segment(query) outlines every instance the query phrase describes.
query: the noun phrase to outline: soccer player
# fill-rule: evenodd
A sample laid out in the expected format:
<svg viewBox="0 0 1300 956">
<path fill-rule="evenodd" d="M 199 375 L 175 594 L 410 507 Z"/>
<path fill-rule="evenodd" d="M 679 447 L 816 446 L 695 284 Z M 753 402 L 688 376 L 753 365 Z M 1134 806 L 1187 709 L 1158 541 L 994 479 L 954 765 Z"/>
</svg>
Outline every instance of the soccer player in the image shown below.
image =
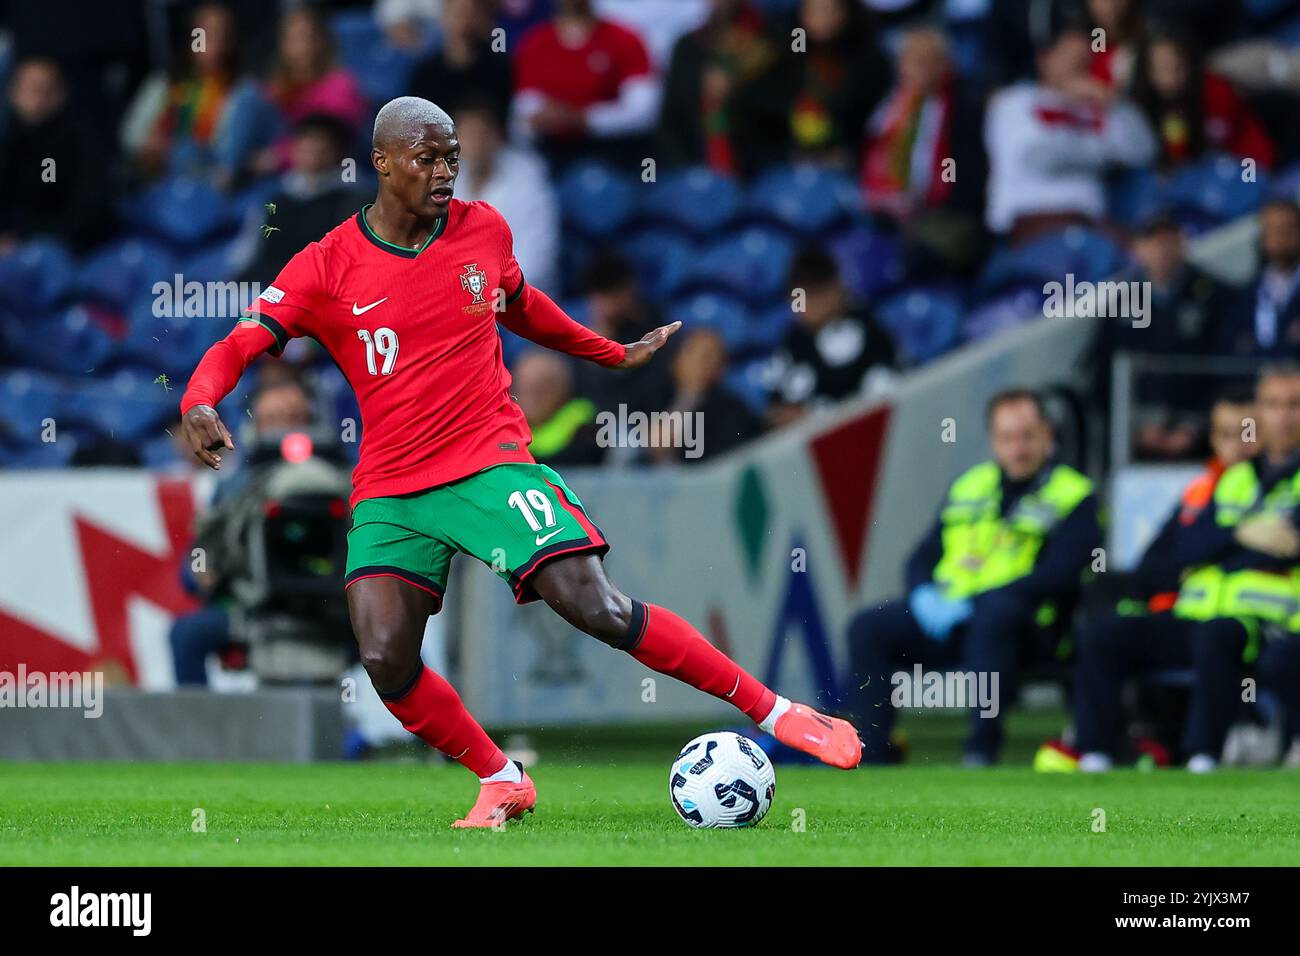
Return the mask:
<svg viewBox="0 0 1300 956">
<path fill-rule="evenodd" d="M 364 434 L 354 480 L 345 585 L 351 622 L 368 676 L 402 725 L 480 777 L 480 798 L 457 827 L 491 827 L 533 809 L 536 789 L 519 764 L 509 761 L 465 708 L 452 685 L 422 664 L 419 654 L 426 617 L 439 611 L 453 554 L 463 552 L 490 564 L 511 586 L 520 605 L 541 598 L 567 622 L 645 664 L 732 704 L 783 743 L 846 770 L 858 765 L 862 745 L 853 725 L 775 695 L 670 610 L 627 597 L 607 577 L 601 560 L 610 546 L 558 473 L 532 460 L 525 417 L 511 397 L 496 324 L 547 347 L 614 369 L 634 369 L 648 362 L 681 323 L 659 327 L 628 346 L 610 341 L 570 319 L 546 295 L 526 283 L 513 254 L 511 231 L 499 212 L 485 203 L 454 200 L 459 148 L 452 118 L 428 100 L 404 96 L 386 103 L 375 119 L 371 159 L 380 179 L 376 200 L 296 255 L 228 336 L 209 348 L 191 378 L 181 404 L 185 434 L 197 458 L 216 470 L 234 442 L 214 409 L 259 353 L 279 354 L 292 336 L 311 336 L 331 354 L 359 398 Z"/>
</svg>

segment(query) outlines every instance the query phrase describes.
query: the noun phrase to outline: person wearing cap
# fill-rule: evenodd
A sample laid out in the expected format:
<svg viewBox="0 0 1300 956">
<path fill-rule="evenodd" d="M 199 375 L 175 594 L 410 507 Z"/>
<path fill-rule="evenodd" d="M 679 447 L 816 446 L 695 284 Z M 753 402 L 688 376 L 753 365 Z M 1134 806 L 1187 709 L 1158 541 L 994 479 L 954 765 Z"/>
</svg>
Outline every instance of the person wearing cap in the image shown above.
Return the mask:
<svg viewBox="0 0 1300 956">
<path fill-rule="evenodd" d="M 1097 340 L 1098 380 L 1095 394 L 1103 400 L 1109 400 L 1112 364 L 1117 354 L 1154 358 L 1215 355 L 1215 340 L 1222 317 L 1229 312 L 1237 293 L 1188 260 L 1186 241 L 1178 221 L 1161 210 L 1143 221 L 1130 247 L 1133 266 L 1119 280 L 1150 283 L 1149 312 L 1144 317 L 1118 316 L 1105 319 Z M 1136 404 L 1134 450 L 1140 459 L 1185 459 L 1204 449 L 1209 408 L 1204 397 L 1219 390 L 1199 375 L 1162 373 L 1158 370 L 1139 370 L 1135 383 Z"/>
</svg>

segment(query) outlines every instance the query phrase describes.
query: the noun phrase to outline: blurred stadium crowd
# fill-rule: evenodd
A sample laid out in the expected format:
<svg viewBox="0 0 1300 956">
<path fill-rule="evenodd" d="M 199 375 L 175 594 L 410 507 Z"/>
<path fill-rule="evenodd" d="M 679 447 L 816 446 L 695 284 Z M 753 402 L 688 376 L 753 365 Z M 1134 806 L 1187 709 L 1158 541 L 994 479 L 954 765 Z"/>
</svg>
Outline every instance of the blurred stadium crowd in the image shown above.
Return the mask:
<svg viewBox="0 0 1300 956">
<path fill-rule="evenodd" d="M 493 202 L 512 224 L 524 275 L 601 333 L 627 342 L 666 319 L 687 320 L 670 357 L 615 383 L 505 336 L 505 351 L 542 460 L 560 464 L 681 459 L 680 450 L 605 450 L 595 441 L 597 410 L 617 408 L 704 410 L 706 459 L 822 404 L 888 387 L 892 373 L 1043 316 L 1043 282 L 1127 275 L 1152 282 L 1154 319 L 1148 329 L 1112 322 L 1097 347 L 1101 396 L 1111 353 L 1285 357 L 1300 354 L 1300 214 L 1289 200 L 1300 186 L 1300 4 L 1284 0 L 379 0 L 375 4 L 63 0 L 53 18 L 43 4 L 8 3 L 0 68 L 7 92 L 0 127 L 0 464 L 16 467 L 133 463 L 184 470 L 196 464 L 173 439 L 178 389 L 207 345 L 224 334 L 244 303 L 213 302 L 214 283 L 269 283 L 285 261 L 373 196 L 368 124 L 383 101 L 407 93 L 432 98 L 455 116 L 465 156 L 457 196 Z M 1186 458 L 1205 452 L 1209 395 L 1191 386 L 1141 395 L 1136 451 L 1147 458 Z M 1186 239 L 1261 209 L 1260 274 L 1248 289 L 1231 288 L 1186 262 Z M 346 382 L 315 344 L 297 340 L 284 360 L 265 360 L 245 389 L 302 380 L 321 420 L 357 416 Z M 40 441 L 45 417 L 59 421 L 60 441 Z M 807 294 L 804 311 L 791 311 L 791 289 Z"/>
</svg>

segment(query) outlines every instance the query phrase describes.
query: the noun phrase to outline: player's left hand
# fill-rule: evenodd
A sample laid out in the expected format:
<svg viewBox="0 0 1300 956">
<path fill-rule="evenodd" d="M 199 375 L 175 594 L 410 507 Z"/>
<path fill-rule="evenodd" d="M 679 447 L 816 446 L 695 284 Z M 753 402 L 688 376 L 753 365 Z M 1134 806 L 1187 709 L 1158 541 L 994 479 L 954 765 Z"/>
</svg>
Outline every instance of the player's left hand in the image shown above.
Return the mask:
<svg viewBox="0 0 1300 956">
<path fill-rule="evenodd" d="M 680 329 L 683 324 L 680 320 L 667 325 L 659 327 L 648 333 L 640 340 L 627 346 L 624 360 L 614 368 L 625 369 L 637 368 L 648 363 L 654 354 L 665 344 L 669 337 Z"/>
</svg>

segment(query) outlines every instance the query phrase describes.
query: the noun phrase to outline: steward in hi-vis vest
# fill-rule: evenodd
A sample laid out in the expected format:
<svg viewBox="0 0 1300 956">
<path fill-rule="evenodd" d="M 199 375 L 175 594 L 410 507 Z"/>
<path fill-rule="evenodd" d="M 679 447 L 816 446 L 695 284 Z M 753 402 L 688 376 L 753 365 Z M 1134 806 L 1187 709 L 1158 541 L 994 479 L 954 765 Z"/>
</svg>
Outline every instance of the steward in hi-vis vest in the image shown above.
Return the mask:
<svg viewBox="0 0 1300 956">
<path fill-rule="evenodd" d="M 1212 456 L 1204 469 L 1184 487 L 1177 504 L 1160 530 L 1151 540 L 1133 571 L 1116 609 L 1121 615 L 1136 615 L 1169 611 L 1178 600 L 1181 584 L 1189 569 L 1178 561 L 1184 557 L 1179 547 L 1186 528 L 1195 531 L 1204 512 L 1213 506 L 1215 491 L 1223 474 L 1233 466 L 1250 458 L 1259 450 L 1252 431 L 1245 431 L 1243 422 L 1255 422 L 1253 392 L 1234 388 L 1217 398 L 1210 409 L 1208 435 Z"/>
<path fill-rule="evenodd" d="M 1053 432 L 1036 393 L 1012 389 L 993 397 L 987 417 L 995 457 L 965 470 L 950 486 L 933 525 L 906 563 L 907 597 L 858 614 L 850 626 L 851 705 L 864 739 L 863 762 L 892 762 L 902 755 L 890 736 L 895 708 L 927 705 L 898 698 L 897 690 L 914 688 L 893 676 L 918 664 L 936 671 L 961 671 L 969 692 L 965 700 L 943 700 L 941 706 L 969 706 L 972 725 L 964 749 L 968 765 L 991 764 L 1001 748 L 1001 707 L 1014 699 L 1017 672 L 1035 634 L 1054 622 L 1074 601 L 1101 541 L 1099 509 L 1092 481 L 1070 466 L 1052 461 Z"/>
<path fill-rule="evenodd" d="M 1247 630 L 1249 638 L 1244 658 L 1249 663 L 1257 659 L 1261 634 L 1265 629 L 1300 633 L 1300 557 L 1281 557 L 1239 546 L 1219 561 L 1194 568 L 1182 582 L 1173 610 L 1174 616 L 1199 621 L 1221 618 L 1236 618 Z M 1266 463 L 1249 460 L 1229 468 L 1218 481 L 1213 498 L 1213 517 L 1215 530 L 1234 531 L 1245 521 L 1277 519 L 1291 521 L 1300 502 L 1300 454 L 1277 468 L 1269 468 Z"/>
<path fill-rule="evenodd" d="M 942 552 L 930 576 L 951 598 L 965 598 L 1010 585 L 1034 574 L 1037 559 L 1049 535 L 1094 491 L 1092 481 L 1068 465 L 1048 465 L 1029 481 L 1013 502 L 1004 500 L 1004 476 L 996 462 L 988 461 L 970 468 L 953 483 L 940 516 Z M 1039 623 L 1050 623 L 1056 612 L 1050 600 L 1039 607 Z"/>
<path fill-rule="evenodd" d="M 1280 365 L 1265 370 L 1257 384 L 1255 416 L 1241 418 L 1242 433 L 1253 434 L 1257 425 L 1261 453 L 1227 467 L 1215 485 L 1210 504 L 1168 542 L 1164 560 L 1185 570 L 1170 612 L 1134 618 L 1103 617 L 1091 622 L 1081 639 L 1076 662 L 1076 723 L 1081 770 L 1108 769 L 1120 748 L 1123 723 L 1121 692 L 1126 677 L 1156 670 L 1192 669 L 1192 693 L 1180 748 L 1190 770 L 1207 771 L 1215 768 L 1232 720 L 1242 702 L 1241 677 L 1244 666 L 1256 667 L 1261 688 L 1268 686 L 1284 705 L 1289 739 L 1295 739 L 1300 718 L 1300 535 L 1297 531 L 1297 512 L 1300 508 L 1300 365 Z"/>
</svg>

